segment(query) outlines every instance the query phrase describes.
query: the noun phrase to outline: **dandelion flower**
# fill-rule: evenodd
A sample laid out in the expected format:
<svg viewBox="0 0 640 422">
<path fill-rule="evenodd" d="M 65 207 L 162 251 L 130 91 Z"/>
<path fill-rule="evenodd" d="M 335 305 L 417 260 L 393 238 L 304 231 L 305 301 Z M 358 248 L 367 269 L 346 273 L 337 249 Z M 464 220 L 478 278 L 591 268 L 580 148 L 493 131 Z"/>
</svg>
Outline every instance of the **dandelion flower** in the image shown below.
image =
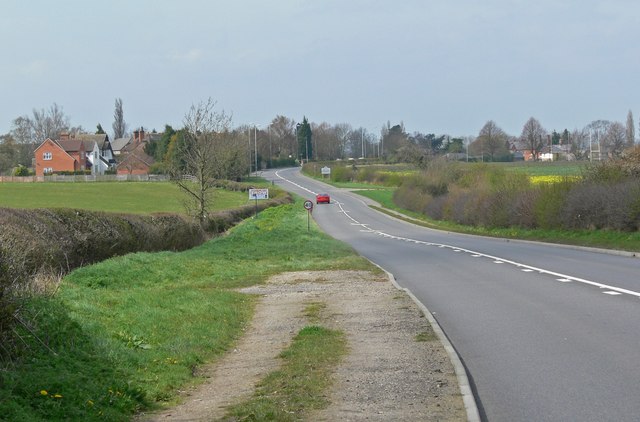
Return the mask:
<svg viewBox="0 0 640 422">
<path fill-rule="evenodd" d="M 46 390 L 42 390 L 41 389 L 40 394 L 44 396 L 48 395 L 48 392 Z"/>
</svg>

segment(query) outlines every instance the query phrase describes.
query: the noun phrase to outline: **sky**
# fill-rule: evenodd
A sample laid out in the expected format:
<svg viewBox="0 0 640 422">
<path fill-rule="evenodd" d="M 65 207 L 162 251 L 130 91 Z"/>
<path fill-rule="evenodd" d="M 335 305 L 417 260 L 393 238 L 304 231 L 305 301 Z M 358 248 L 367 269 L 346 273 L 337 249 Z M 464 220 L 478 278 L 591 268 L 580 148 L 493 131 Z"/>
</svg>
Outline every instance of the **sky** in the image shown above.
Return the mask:
<svg viewBox="0 0 640 422">
<path fill-rule="evenodd" d="M 528 118 L 535 117 L 548 131 L 580 128 L 597 119 L 625 122 L 629 109 L 640 118 L 640 3 L 636 0 L 260 0 L 57 0 L 0 0 L 0 135 L 11 131 L 13 119 L 59 104 L 72 124 L 93 132 L 98 122 L 111 134 L 116 97 L 122 99 L 125 120 L 130 130 L 140 127 L 162 131 L 166 123 L 178 129 L 191 105 L 213 98 L 219 110 L 232 114 L 234 127 L 251 123 L 265 128 L 278 114 L 300 121 L 306 116 L 311 123 L 349 123 L 355 128 L 363 127 L 378 136 L 383 125 L 403 123 L 406 131 L 461 136 L 475 136 L 489 119 L 510 134 L 518 136 Z"/>
</svg>

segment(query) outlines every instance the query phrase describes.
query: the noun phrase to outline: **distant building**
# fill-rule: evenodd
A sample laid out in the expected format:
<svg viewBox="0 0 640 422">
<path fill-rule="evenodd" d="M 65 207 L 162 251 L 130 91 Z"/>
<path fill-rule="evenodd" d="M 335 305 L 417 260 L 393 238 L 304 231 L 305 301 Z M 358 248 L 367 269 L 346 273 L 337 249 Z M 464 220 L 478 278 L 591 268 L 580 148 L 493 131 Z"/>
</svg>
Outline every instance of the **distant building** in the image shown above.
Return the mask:
<svg viewBox="0 0 640 422">
<path fill-rule="evenodd" d="M 128 138 L 124 141 L 118 142 L 118 154 L 117 174 L 135 175 L 148 174 L 151 166 L 156 161 L 143 150 L 147 143 L 160 137 L 162 134 L 148 134 L 141 128 L 133 132 L 133 136 Z"/>
<path fill-rule="evenodd" d="M 34 160 L 36 176 L 40 176 L 60 172 L 76 172 L 90 170 L 95 174 L 104 174 L 107 169 L 115 168 L 115 158 L 107 135 L 78 134 L 74 135 L 65 133 L 57 140 L 46 139 L 36 148 Z"/>
</svg>

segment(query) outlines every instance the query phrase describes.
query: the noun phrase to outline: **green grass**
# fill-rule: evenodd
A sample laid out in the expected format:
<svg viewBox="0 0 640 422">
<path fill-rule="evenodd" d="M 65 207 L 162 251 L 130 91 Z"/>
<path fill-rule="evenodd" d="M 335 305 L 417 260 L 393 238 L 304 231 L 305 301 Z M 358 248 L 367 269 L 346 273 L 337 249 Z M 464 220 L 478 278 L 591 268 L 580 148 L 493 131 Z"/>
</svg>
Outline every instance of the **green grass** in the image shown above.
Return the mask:
<svg viewBox="0 0 640 422">
<path fill-rule="evenodd" d="M 234 421 L 240 420 L 253 421 L 296 421 L 308 419 L 310 411 L 324 407 L 327 403 L 327 390 L 332 382 L 331 376 L 333 369 L 347 352 L 347 347 L 344 333 L 317 326 L 307 326 L 298 333 L 290 347 L 281 354 L 283 365 L 279 370 L 273 372 L 260 382 L 252 398 L 248 401 L 231 408 L 223 420 Z"/>
<path fill-rule="evenodd" d="M 38 299 L 26 302 L 35 325 L 22 332 L 26 345 L 21 360 L 4 364 L 7 371 L 0 371 L 0 420 L 24 421 L 41 420 L 127 420 L 135 410 L 153 408 L 160 403 L 173 401 L 178 389 L 200 381 L 192 375 L 198 365 L 214 360 L 234 344 L 251 318 L 255 298 L 230 290 L 260 283 L 271 275 L 285 271 L 337 269 L 373 269 L 372 265 L 349 247 L 328 237 L 314 226 L 308 232 L 306 214 L 299 199 L 295 204 L 263 210 L 258 218 L 249 220 L 232 230 L 228 236 L 214 239 L 194 249 L 179 253 L 138 253 L 112 259 L 74 271 L 64 279 L 57 294 L 49 300 Z"/>
<path fill-rule="evenodd" d="M 415 341 L 418 342 L 428 342 L 435 341 L 437 338 L 435 334 L 431 331 L 425 331 L 420 333 L 415 336 Z"/>
<path fill-rule="evenodd" d="M 327 304 L 323 302 L 309 302 L 305 308 L 304 312 L 304 316 L 310 321 L 314 324 L 320 322 L 322 312 L 327 308 Z"/>
<path fill-rule="evenodd" d="M 140 214 L 157 213 L 185 213 L 183 202 L 185 197 L 175 184 L 167 182 L 109 182 L 91 183 L 87 182 L 71 183 L 0 183 L 0 207 L 17 208 L 73 208 L 111 212 L 136 213 Z M 248 203 L 248 194 L 241 192 L 234 192 L 217 189 L 214 196 L 213 209 L 218 210 L 231 208 Z"/>
</svg>

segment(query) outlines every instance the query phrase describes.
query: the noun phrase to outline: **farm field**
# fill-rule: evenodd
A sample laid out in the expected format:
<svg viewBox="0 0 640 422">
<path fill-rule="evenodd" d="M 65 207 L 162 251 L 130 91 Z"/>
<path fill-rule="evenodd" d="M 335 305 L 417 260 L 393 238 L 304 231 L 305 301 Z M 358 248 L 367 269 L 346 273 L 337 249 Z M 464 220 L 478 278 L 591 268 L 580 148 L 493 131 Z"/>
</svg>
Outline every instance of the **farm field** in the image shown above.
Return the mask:
<svg viewBox="0 0 640 422">
<path fill-rule="evenodd" d="M 480 163 L 454 162 L 463 169 L 481 166 L 493 167 L 503 169 L 508 173 L 527 174 L 533 183 L 544 183 L 561 181 L 564 177 L 577 178 L 582 176 L 585 169 L 590 163 L 582 161 L 559 161 L 555 162 L 502 162 Z M 405 165 L 371 165 L 369 166 L 359 166 L 357 171 L 352 176 L 353 180 L 349 181 L 339 180 L 329 180 L 320 176 L 318 168 L 310 168 L 306 170 L 306 174 L 341 188 L 354 189 L 383 189 L 397 186 L 403 178 L 409 177 L 420 174 L 420 170 L 414 167 Z M 392 183 L 386 183 L 386 186 L 368 180 L 375 174 L 384 176 Z M 340 168 L 334 163 L 324 164 L 334 168 Z"/>
<path fill-rule="evenodd" d="M 514 172 L 526 174 L 530 176 L 581 176 L 584 170 L 589 164 L 588 162 L 580 161 L 557 161 L 555 162 L 522 162 L 500 163 L 489 163 L 489 165 L 503 168 L 509 172 Z"/>
<path fill-rule="evenodd" d="M 183 204 L 184 194 L 173 184 L 166 182 L 102 182 L 100 183 L 0 183 L 0 207 L 15 208 L 76 208 L 97 211 L 130 213 L 137 214 L 164 213 L 185 213 Z M 246 204 L 249 196 L 244 192 L 233 192 L 220 189 L 215 191 L 213 206 L 214 210 L 231 208 Z"/>
</svg>

